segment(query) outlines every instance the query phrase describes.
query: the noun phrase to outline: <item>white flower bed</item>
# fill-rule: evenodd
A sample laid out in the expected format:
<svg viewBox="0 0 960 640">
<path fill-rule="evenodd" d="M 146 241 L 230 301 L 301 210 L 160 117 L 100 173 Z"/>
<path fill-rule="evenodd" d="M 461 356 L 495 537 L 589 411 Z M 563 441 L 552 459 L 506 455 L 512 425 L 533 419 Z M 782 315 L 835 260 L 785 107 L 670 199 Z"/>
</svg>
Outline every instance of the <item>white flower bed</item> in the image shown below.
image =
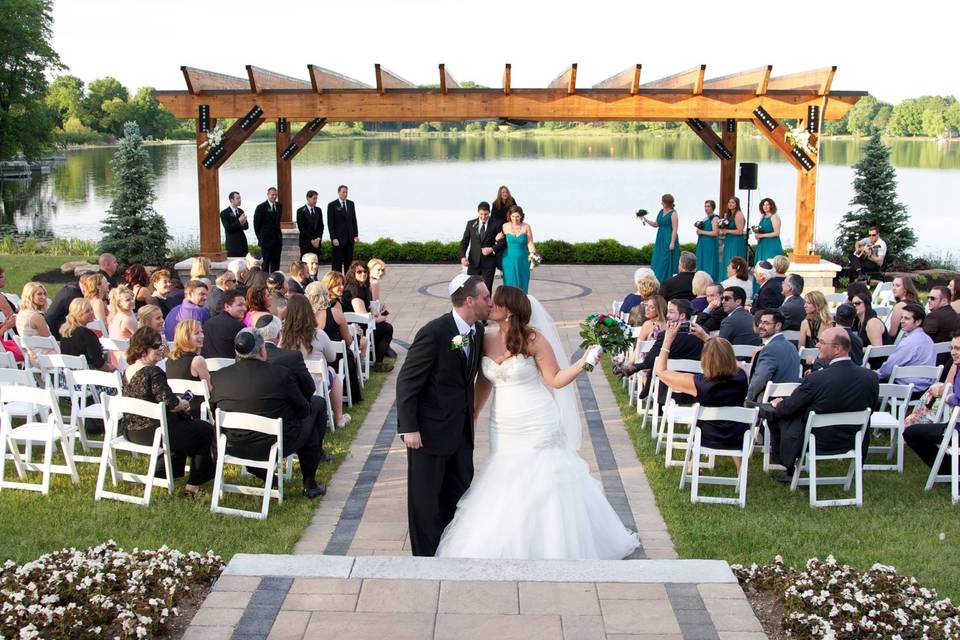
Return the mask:
<svg viewBox="0 0 960 640">
<path fill-rule="evenodd" d="M 170 619 L 180 614 L 176 604 L 193 588 L 210 584 L 223 570 L 223 560 L 211 551 L 201 554 L 194 552 L 184 553 L 164 547 L 157 550 L 122 550 L 112 541 L 86 550 L 63 549 L 22 565 L 7 561 L 0 570 L 0 637 L 27 640 L 35 638 L 144 638 L 154 636 Z"/>
<path fill-rule="evenodd" d="M 840 566 L 831 554 L 825 562 L 815 558 L 808 560 L 803 571 L 786 566 L 781 556 L 776 556 L 772 564 L 760 566 L 754 564 L 748 568 L 736 564 L 731 567 L 743 586 L 772 592 L 783 599 L 786 607 L 783 629 L 789 635 L 801 638 L 820 638 L 838 640 L 876 638 L 903 640 L 960 638 L 960 610 L 947 599 L 939 599 L 936 590 L 921 587 L 915 579 L 898 575 L 893 567 L 876 564 L 867 572 L 861 572 L 847 565 Z"/>
</svg>

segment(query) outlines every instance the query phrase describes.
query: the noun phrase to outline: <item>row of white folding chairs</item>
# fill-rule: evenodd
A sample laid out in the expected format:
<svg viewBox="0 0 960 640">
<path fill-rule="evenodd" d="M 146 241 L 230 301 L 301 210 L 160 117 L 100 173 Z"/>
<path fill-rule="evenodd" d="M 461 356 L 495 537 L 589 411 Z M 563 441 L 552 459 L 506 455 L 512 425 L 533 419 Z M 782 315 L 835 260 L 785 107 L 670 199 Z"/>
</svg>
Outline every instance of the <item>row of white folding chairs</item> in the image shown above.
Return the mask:
<svg viewBox="0 0 960 640">
<path fill-rule="evenodd" d="M 371 313 L 363 314 L 352 312 L 344 312 L 345 321 L 351 326 L 355 325 L 361 325 L 365 327 L 367 340 L 367 347 L 364 353 L 360 353 L 359 342 L 355 340 L 357 346 L 355 352 L 358 358 L 357 362 L 364 380 L 370 378 L 371 368 L 375 362 L 375 353 L 374 349 L 375 341 L 376 322 Z"/>
</svg>

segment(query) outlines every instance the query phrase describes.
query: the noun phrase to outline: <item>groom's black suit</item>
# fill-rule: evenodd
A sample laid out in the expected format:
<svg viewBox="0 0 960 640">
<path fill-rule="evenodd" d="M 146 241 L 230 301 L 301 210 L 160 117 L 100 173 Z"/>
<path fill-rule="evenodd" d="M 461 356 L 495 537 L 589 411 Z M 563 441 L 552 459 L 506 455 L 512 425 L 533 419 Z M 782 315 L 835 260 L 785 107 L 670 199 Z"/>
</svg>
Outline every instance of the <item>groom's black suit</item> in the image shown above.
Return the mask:
<svg viewBox="0 0 960 640">
<path fill-rule="evenodd" d="M 408 450 L 408 514 L 411 549 L 414 556 L 434 556 L 443 530 L 452 519 L 458 502 L 469 486 L 473 477 L 474 421 L 474 382 L 483 346 L 483 324 L 475 323 L 469 359 L 462 350 L 451 349 L 451 341 L 460 334 L 451 312 L 433 320 L 419 330 L 409 350 L 398 377 L 396 398 L 399 434 L 420 432 L 422 448 Z"/>
<path fill-rule="evenodd" d="M 500 243 L 495 239 L 503 224 L 495 225 L 491 217 L 486 222 L 483 235 L 480 234 L 481 223 L 479 218 L 474 218 L 467 223 L 460 245 L 460 256 L 468 260 L 467 274 L 482 276 L 489 292 L 493 293 L 493 283 L 498 261 L 497 254 L 500 248 Z M 487 256 L 482 253 L 482 248 L 492 248 L 494 252 Z"/>
</svg>

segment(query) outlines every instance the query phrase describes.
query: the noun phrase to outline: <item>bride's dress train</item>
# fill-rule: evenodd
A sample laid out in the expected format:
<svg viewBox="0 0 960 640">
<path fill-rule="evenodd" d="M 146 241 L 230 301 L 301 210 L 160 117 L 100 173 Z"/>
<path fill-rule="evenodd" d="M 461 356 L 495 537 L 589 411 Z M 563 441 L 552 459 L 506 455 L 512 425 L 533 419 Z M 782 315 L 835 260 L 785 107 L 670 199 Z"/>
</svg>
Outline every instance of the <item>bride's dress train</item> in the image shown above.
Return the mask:
<svg viewBox="0 0 960 640">
<path fill-rule="evenodd" d="M 626 529 L 604 495 L 601 484 L 590 475 L 588 465 L 568 443 L 555 396 L 543 381 L 534 357 L 511 356 L 501 364 L 484 355 L 481 364 L 484 375 L 493 383 L 496 393 L 490 427 L 490 458 L 460 502 L 454 519 L 443 532 L 437 553 L 438 557 L 536 559 L 620 559 L 630 555 L 639 544 L 637 534 Z"/>
</svg>

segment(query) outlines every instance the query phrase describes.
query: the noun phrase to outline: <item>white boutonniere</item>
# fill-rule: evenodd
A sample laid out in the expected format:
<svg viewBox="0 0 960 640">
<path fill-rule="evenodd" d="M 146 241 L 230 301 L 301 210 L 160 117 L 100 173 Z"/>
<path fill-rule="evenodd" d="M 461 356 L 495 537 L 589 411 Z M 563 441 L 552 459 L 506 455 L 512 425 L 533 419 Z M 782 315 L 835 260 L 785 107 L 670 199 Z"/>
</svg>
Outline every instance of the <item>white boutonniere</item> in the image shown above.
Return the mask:
<svg viewBox="0 0 960 640">
<path fill-rule="evenodd" d="M 469 332 L 453 337 L 450 343 L 450 351 L 459 351 L 463 352 L 466 341 L 469 340 Z"/>
</svg>

